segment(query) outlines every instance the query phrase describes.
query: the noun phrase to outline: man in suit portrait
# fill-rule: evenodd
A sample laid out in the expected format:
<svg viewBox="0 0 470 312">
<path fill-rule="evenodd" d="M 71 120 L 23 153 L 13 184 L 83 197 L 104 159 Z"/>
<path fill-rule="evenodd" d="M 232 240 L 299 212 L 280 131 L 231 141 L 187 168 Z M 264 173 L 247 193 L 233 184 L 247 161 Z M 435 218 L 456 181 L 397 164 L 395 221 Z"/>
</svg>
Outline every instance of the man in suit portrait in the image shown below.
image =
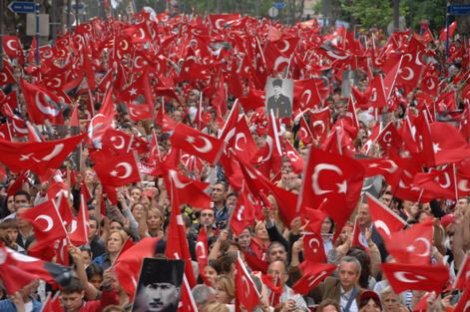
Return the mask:
<svg viewBox="0 0 470 312">
<path fill-rule="evenodd" d="M 283 89 L 283 79 L 274 79 L 272 82 L 272 93 L 273 95 L 268 98 L 267 105 L 267 112 L 269 115 L 273 111 L 275 117 L 280 118 L 291 117 L 292 113 L 292 108 L 291 99 L 287 96 L 282 93 Z"/>
</svg>

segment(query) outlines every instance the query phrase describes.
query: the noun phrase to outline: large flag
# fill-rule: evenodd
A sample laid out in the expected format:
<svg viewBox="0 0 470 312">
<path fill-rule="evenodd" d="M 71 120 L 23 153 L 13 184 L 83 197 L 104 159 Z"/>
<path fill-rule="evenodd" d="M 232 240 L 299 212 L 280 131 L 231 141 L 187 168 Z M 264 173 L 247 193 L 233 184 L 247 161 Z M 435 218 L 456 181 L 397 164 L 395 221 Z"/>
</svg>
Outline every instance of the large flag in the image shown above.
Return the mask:
<svg viewBox="0 0 470 312">
<path fill-rule="evenodd" d="M 424 265 L 393 263 L 383 263 L 382 268 L 384 273 L 395 293 L 400 293 L 406 290 L 413 290 L 434 291 L 440 293 L 448 282 L 449 280 L 449 271 L 447 266 L 443 265 Z"/>
<path fill-rule="evenodd" d="M 31 84 L 22 79 L 21 85 L 28 110 L 28 114 L 32 121 L 37 124 L 44 124 L 47 119 L 54 124 L 63 124 L 64 118 L 63 120 L 62 110 L 60 106 L 62 101 L 58 96 L 42 86 Z"/>
<path fill-rule="evenodd" d="M 91 143 L 97 148 L 101 148 L 101 141 L 104 134 L 108 129 L 112 127 L 115 112 L 114 107 L 112 100 L 113 89 L 109 88 L 107 91 L 101 107 L 98 113 L 92 118 L 88 127 L 88 138 Z"/>
<path fill-rule="evenodd" d="M 83 139 L 84 134 L 64 139 L 52 141 L 42 142 L 20 143 L 8 141 L 0 139 L 0 161 L 13 171 L 18 172 L 29 169 L 39 175 L 46 173 L 50 169 L 60 167 L 65 159 Z"/>
</svg>

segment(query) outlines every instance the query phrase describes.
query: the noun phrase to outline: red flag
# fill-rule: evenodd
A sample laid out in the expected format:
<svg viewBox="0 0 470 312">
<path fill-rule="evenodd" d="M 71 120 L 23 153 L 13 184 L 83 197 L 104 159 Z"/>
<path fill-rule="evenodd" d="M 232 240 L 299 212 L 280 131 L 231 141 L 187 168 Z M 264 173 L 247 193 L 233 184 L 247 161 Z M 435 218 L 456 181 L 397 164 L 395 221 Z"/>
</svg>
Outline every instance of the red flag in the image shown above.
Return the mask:
<svg viewBox="0 0 470 312">
<path fill-rule="evenodd" d="M 92 158 L 95 162 L 94 170 L 102 183 L 107 186 L 119 187 L 134 182 L 140 182 L 141 178 L 139 172 L 136 159 L 134 154 L 122 154 L 109 157 L 105 154 L 95 154 Z"/>
<path fill-rule="evenodd" d="M 455 127 L 449 124 L 441 122 L 435 122 L 430 125 L 431 136 L 432 142 L 432 146 L 434 153 L 435 165 L 440 165 L 454 162 L 458 162 L 470 156 L 470 149 L 468 144 Z"/>
<path fill-rule="evenodd" d="M 101 107 L 98 113 L 92 118 L 88 127 L 88 137 L 90 142 L 92 142 L 95 147 L 101 147 L 101 140 L 106 131 L 111 128 L 115 113 L 114 106 L 112 101 L 112 97 L 113 89 L 109 88 L 106 94 Z"/>
<path fill-rule="evenodd" d="M 303 171 L 304 165 L 304 161 L 297 151 L 291 144 L 290 142 L 286 141 L 284 145 L 285 147 L 285 155 L 288 159 L 292 166 L 294 172 L 298 174 L 299 174 Z"/>
<path fill-rule="evenodd" d="M 122 288 L 129 296 L 132 302 L 136 289 L 143 260 L 146 257 L 151 257 L 155 254 L 156 248 L 159 238 L 154 238 L 146 237 L 130 248 L 120 254 L 113 265 L 116 276 Z"/>
<path fill-rule="evenodd" d="M 452 286 L 452 288 L 457 289 L 464 290 L 462 289 L 468 288 L 468 284 L 470 277 L 470 258 L 468 254 L 465 254 L 465 256 L 459 269 L 456 277 Z"/>
<path fill-rule="evenodd" d="M 183 282 L 181 291 L 180 300 L 178 308 L 178 312 L 196 312 L 198 311 L 197 306 L 192 294 L 190 285 L 186 276 L 185 274 L 183 277 Z"/>
<path fill-rule="evenodd" d="M 89 221 L 88 208 L 86 203 L 84 199 L 84 195 L 82 193 L 80 200 L 80 207 L 77 219 L 76 228 L 72 230 L 69 237 L 72 243 L 77 246 L 83 245 L 89 243 L 88 223 Z"/>
<path fill-rule="evenodd" d="M 312 133 L 319 142 L 320 143 L 324 142 L 328 134 L 331 127 L 331 116 L 330 109 L 327 107 L 323 109 L 312 113 L 311 112 L 310 119 L 310 128 Z"/>
<path fill-rule="evenodd" d="M 261 295 L 259 293 L 256 286 L 246 268 L 245 265 L 240 257 L 238 257 L 235 266 L 235 290 L 236 288 L 235 301 L 236 308 L 239 312 L 241 307 L 248 311 L 253 311 L 259 303 Z"/>
<path fill-rule="evenodd" d="M 0 277 L 6 290 L 7 294 L 13 295 L 24 287 L 36 280 L 37 280 L 37 276 L 34 275 L 28 272 L 23 271 L 15 266 L 8 263 L 7 260 L 0 264 Z M 3 250 L 0 251 L 0 255 L 4 257 L 9 257 Z M 3 245 L 1 248 L 4 249 Z"/>
<path fill-rule="evenodd" d="M 84 135 L 80 135 L 59 140 L 43 142 L 17 143 L 0 139 L 0 162 L 4 163 L 11 170 L 15 172 L 30 169 L 39 175 L 46 173 L 50 168 L 58 168 L 62 165 L 64 160 L 84 137 Z"/>
<path fill-rule="evenodd" d="M 455 21 L 451 23 L 448 28 L 449 28 L 449 34 L 448 36 L 450 40 L 452 40 L 456 29 L 457 29 L 457 21 Z M 446 42 L 447 38 L 447 28 L 443 28 L 440 33 L 440 34 L 439 38 L 441 42 Z"/>
<path fill-rule="evenodd" d="M 454 312 L 469 312 L 470 310 L 470 289 L 467 288 L 463 293 L 459 299 L 459 300 L 453 311 Z"/>
<path fill-rule="evenodd" d="M 35 236 L 38 244 L 42 244 L 67 237 L 67 233 L 63 224 L 61 216 L 59 215 L 54 203 L 51 199 L 41 204 L 25 211 L 19 215 L 19 217 L 30 222 L 34 228 Z"/>
<path fill-rule="evenodd" d="M 308 207 L 317 208 L 322 202 L 326 198 L 338 195 L 346 197 L 347 205 L 345 208 L 352 211 L 355 207 L 361 191 L 364 174 L 362 167 L 358 162 L 350 158 L 326 152 L 312 148 L 308 157 L 308 162 L 304 172 L 304 179 L 302 184 L 302 188 L 297 204 L 297 213 L 304 207 Z"/>
<path fill-rule="evenodd" d="M 196 280 L 193 272 L 191 260 L 191 255 L 189 249 L 188 241 L 186 235 L 186 230 L 181 213 L 180 208 L 172 198 L 172 210 L 170 214 L 170 219 L 168 227 L 168 235 L 166 248 L 165 253 L 168 259 L 180 259 L 184 261 L 185 265 L 185 276 L 188 280 L 189 286 L 194 287 L 196 284 Z"/>
<path fill-rule="evenodd" d="M 308 293 L 313 289 L 322 281 L 333 273 L 337 266 L 330 264 L 320 263 L 316 263 L 308 261 L 304 261 L 301 265 L 302 269 L 302 276 L 293 286 L 293 290 L 297 293 L 304 295 Z"/>
<path fill-rule="evenodd" d="M 381 266 L 391 287 L 392 287 L 395 293 L 400 293 L 406 290 L 412 290 L 435 291 L 439 294 L 441 292 L 449 280 L 449 271 L 446 265 L 418 265 L 394 263 L 383 263 Z"/>
<path fill-rule="evenodd" d="M 208 264 L 208 241 L 207 232 L 204 226 L 199 231 L 195 248 L 196 258 L 198 264 L 200 275 L 202 278 L 205 284 L 210 286 L 207 281 L 204 274 L 204 270 L 205 268 Z"/>
<path fill-rule="evenodd" d="M 326 257 L 322 239 L 319 232 L 308 232 L 304 233 L 303 239 L 304 249 L 304 253 L 305 261 L 309 261 L 317 263 L 321 263 L 326 261 Z"/>
<path fill-rule="evenodd" d="M 410 229 L 392 233 L 389 239 L 386 240 L 386 245 L 387 249 L 390 253 L 397 261 L 405 264 L 424 265 L 430 264 L 432 249 L 433 227 L 432 220 L 413 225 Z"/>
<path fill-rule="evenodd" d="M 209 208 L 211 203 L 211 198 L 204 191 L 208 186 L 208 184 L 203 182 L 190 179 L 182 175 L 173 169 L 165 169 L 167 173 L 165 176 L 165 180 L 167 183 L 167 189 L 170 190 L 170 197 L 173 202 L 179 207 L 179 205 L 186 204 L 190 205 L 194 208 L 204 209 L 205 208 Z"/>
<path fill-rule="evenodd" d="M 414 176 L 413 184 L 420 187 L 430 194 L 435 198 L 454 199 L 458 199 L 457 182 L 456 172 L 454 163 L 441 170 L 431 169 L 429 173 L 419 173 Z"/>
<path fill-rule="evenodd" d="M 388 152 L 392 149 L 397 152 L 401 150 L 400 149 L 403 143 L 401 138 L 396 128 L 392 122 L 390 122 L 382 131 L 378 136 L 376 140 L 376 141 L 381 147 L 384 152 L 388 154 Z"/>
<path fill-rule="evenodd" d="M 24 80 L 21 81 L 21 86 L 28 109 L 28 113 L 32 121 L 37 124 L 44 124 L 47 119 L 54 124 L 63 124 L 63 118 L 61 106 L 62 101 L 59 97 L 42 86 L 30 84 Z"/>
<path fill-rule="evenodd" d="M 254 224 L 255 218 L 255 214 L 254 207 L 248 197 L 253 195 L 246 189 L 246 185 L 244 184 L 237 200 L 236 208 L 234 210 L 232 216 L 230 220 L 230 226 L 235 236 L 240 235 L 243 231 L 245 229 L 249 227 Z"/>
<path fill-rule="evenodd" d="M 203 133 L 187 126 L 183 124 L 179 123 L 175 128 L 173 135 L 171 137 L 172 146 L 180 149 L 188 153 L 199 157 L 211 163 L 215 163 L 218 159 L 222 150 L 223 141 Z"/>
<path fill-rule="evenodd" d="M 397 232 L 401 230 L 406 226 L 406 222 L 400 217 L 392 211 L 381 202 L 374 197 L 367 193 L 367 195 L 369 210 L 374 225 L 379 234 L 385 239 L 390 238 L 391 233 Z"/>
<path fill-rule="evenodd" d="M 52 298 L 50 293 L 43 304 L 42 311 L 40 312 L 63 312 L 64 310 L 61 303 L 60 298 L 59 299 L 60 292 L 56 292 L 54 296 Z"/>
</svg>

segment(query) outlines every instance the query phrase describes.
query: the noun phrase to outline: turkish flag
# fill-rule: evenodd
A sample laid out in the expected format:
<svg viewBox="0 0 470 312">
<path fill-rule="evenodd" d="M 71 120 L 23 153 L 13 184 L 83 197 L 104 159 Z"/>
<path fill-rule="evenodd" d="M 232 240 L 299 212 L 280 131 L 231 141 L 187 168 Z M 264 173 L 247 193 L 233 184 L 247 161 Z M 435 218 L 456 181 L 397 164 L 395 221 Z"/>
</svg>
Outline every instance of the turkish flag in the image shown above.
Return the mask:
<svg viewBox="0 0 470 312">
<path fill-rule="evenodd" d="M 395 293 L 400 293 L 406 290 L 412 290 L 435 291 L 439 294 L 448 282 L 449 280 L 449 271 L 447 266 L 443 265 L 421 265 L 394 263 L 383 263 L 381 266 L 391 287 L 392 287 Z"/>
<path fill-rule="evenodd" d="M 368 100 L 372 105 L 373 107 L 378 109 L 380 110 L 384 108 L 387 104 L 387 101 L 385 92 L 384 87 L 384 83 L 383 79 L 381 75 L 376 75 L 370 82 L 366 92 L 371 95 L 368 99 Z"/>
<path fill-rule="evenodd" d="M 312 79 L 307 80 L 294 80 L 294 96 L 293 109 L 294 111 L 298 109 L 303 110 L 310 108 L 318 107 L 322 102 L 319 94 L 316 80 Z"/>
<path fill-rule="evenodd" d="M 430 130 L 432 142 L 432 146 L 434 153 L 435 165 L 440 165 L 448 163 L 458 162 L 470 156 L 470 149 L 468 144 L 461 134 L 458 131 L 455 127 L 447 123 L 439 122 L 430 123 Z"/>
<path fill-rule="evenodd" d="M 65 238 L 67 235 L 61 216 L 59 215 L 54 203 L 52 200 L 48 200 L 48 201 L 29 209 L 20 214 L 19 217 L 30 222 L 34 229 L 35 237 L 38 244 L 43 244 L 47 242 L 51 242 L 57 239 Z"/>
<path fill-rule="evenodd" d="M 377 175 L 381 175 L 390 183 L 389 181 L 398 181 L 401 171 L 397 164 L 391 159 L 381 158 L 377 158 L 373 159 L 358 159 L 357 161 L 362 164 L 365 170 L 365 177 L 372 177 Z"/>
<path fill-rule="evenodd" d="M 197 306 L 192 294 L 190 285 L 186 276 L 185 274 L 183 277 L 182 289 L 181 290 L 180 300 L 178 308 L 178 312 L 198 312 Z"/>
<path fill-rule="evenodd" d="M 242 307 L 248 311 L 253 311 L 260 302 L 260 295 L 255 284 L 252 279 L 245 265 L 240 257 L 238 257 L 235 266 L 235 287 L 236 291 L 235 296 L 235 303 L 237 311 L 241 311 L 240 307 Z"/>
<path fill-rule="evenodd" d="M 63 124 L 62 106 L 64 105 L 63 101 L 58 96 L 42 86 L 31 84 L 22 79 L 21 86 L 27 108 L 28 114 L 33 122 L 36 124 L 44 124 L 47 119 L 53 124 Z"/>
<path fill-rule="evenodd" d="M 290 142 L 286 140 L 284 146 L 285 147 L 284 152 L 285 155 L 291 164 L 294 172 L 299 175 L 303 170 L 304 166 L 304 161 L 297 151 L 291 144 Z"/>
<path fill-rule="evenodd" d="M 385 239 L 388 252 L 399 262 L 408 264 L 423 265 L 429 265 L 431 258 L 432 250 L 433 228 L 433 223 L 431 219 L 422 223 L 415 224 L 409 229 L 391 233 L 390 237 Z"/>
<path fill-rule="evenodd" d="M 12 295 L 34 281 L 37 280 L 37 276 L 22 270 L 13 265 L 12 265 L 7 262 L 3 262 L 5 263 L 0 264 L 0 277 L 5 287 L 8 294 Z M 0 251 L 0 255 L 4 257 L 9 257 L 3 250 Z M 5 247 L 0 247 L 3 249 Z"/>
<path fill-rule="evenodd" d="M 56 292 L 54 296 L 50 296 L 52 295 L 50 293 L 44 302 L 42 308 L 42 312 L 63 312 L 64 310 L 61 303 L 60 298 L 59 299 L 60 292 Z"/>
<path fill-rule="evenodd" d="M 237 200 L 236 208 L 234 210 L 232 216 L 230 220 L 230 226 L 235 236 L 240 235 L 243 231 L 245 229 L 254 224 L 255 219 L 255 215 L 254 206 L 249 199 L 249 197 L 254 195 L 246 189 L 246 185 L 244 184 Z"/>
<path fill-rule="evenodd" d="M 318 111 L 312 112 L 310 116 L 310 125 L 309 130 L 310 128 L 313 135 L 314 135 L 316 140 L 318 140 L 321 144 L 325 140 L 328 134 L 331 127 L 331 116 L 330 109 L 327 107 Z"/>
<path fill-rule="evenodd" d="M 205 227 L 201 227 L 199 231 L 195 248 L 196 258 L 198 264 L 200 275 L 206 285 L 210 286 L 207 281 L 204 274 L 204 269 L 208 264 L 208 241 L 207 232 Z"/>
<path fill-rule="evenodd" d="M 217 161 L 222 151 L 223 141 L 196 130 L 181 123 L 178 123 L 171 138 L 172 147 L 178 148 L 190 154 L 201 158 L 213 164 Z"/>
<path fill-rule="evenodd" d="M 129 153 L 131 149 L 132 145 L 132 136 L 129 134 L 122 131 L 111 128 L 105 131 L 105 134 L 102 139 L 102 150 L 109 150 L 113 151 L 117 154 L 125 153 Z"/>
<path fill-rule="evenodd" d="M 392 149 L 397 152 L 398 152 L 403 144 L 403 142 L 396 128 L 392 122 L 390 122 L 382 131 L 378 136 L 376 140 L 376 141 L 381 147 L 383 151 L 387 154 Z"/>
<path fill-rule="evenodd" d="M 326 261 L 326 257 L 322 238 L 319 232 L 305 232 L 303 236 L 303 240 L 304 250 L 303 254 L 306 261 L 311 261 L 317 263 L 321 263 Z"/>
<path fill-rule="evenodd" d="M 82 193 L 80 200 L 80 207 L 76 223 L 75 228 L 73 226 L 70 233 L 69 238 L 72 243 L 77 246 L 84 245 L 89 243 L 89 232 L 88 225 L 89 219 L 88 208 L 86 203 L 84 199 L 84 195 Z"/>
<path fill-rule="evenodd" d="M 187 204 L 196 209 L 203 209 L 210 208 L 211 200 L 210 196 L 203 191 L 208 187 L 208 184 L 200 181 L 193 180 L 181 174 L 176 169 L 170 169 L 161 167 L 165 170 L 166 174 L 164 175 L 167 189 L 170 193 L 170 197 L 174 204 L 178 207 L 183 204 Z"/>
<path fill-rule="evenodd" d="M 139 279 L 139 275 L 144 257 L 153 257 L 156 251 L 156 248 L 159 238 L 155 238 L 145 237 L 136 244 L 125 251 L 120 253 L 119 257 L 116 260 L 113 265 L 114 270 L 119 283 L 123 289 L 129 296 L 131 302 L 135 294 L 137 283 Z"/>
<path fill-rule="evenodd" d="M 21 42 L 19 38 L 15 36 L 10 36 L 4 35 L 3 38 L 3 49 L 5 54 L 11 59 L 18 59 L 18 60 L 20 64 L 24 64 L 24 55 L 23 48 Z"/>
<path fill-rule="evenodd" d="M 4 60 L 3 63 L 3 67 L 1 71 L 0 72 L 0 86 L 3 86 L 9 84 L 14 84 L 16 83 L 16 79 L 14 77 L 12 73 L 13 72 L 11 67 L 8 62 Z M 16 92 L 11 92 L 11 94 L 15 94 L 16 96 Z"/>
<path fill-rule="evenodd" d="M 451 23 L 448 28 L 449 28 L 449 34 L 448 36 L 450 41 L 452 41 L 455 31 L 457 28 L 457 21 L 455 21 Z M 441 42 L 446 42 L 447 38 L 447 28 L 443 28 L 440 32 L 439 39 Z"/>
<path fill-rule="evenodd" d="M 54 141 L 40 142 L 20 143 L 8 141 L 0 139 L 0 162 L 4 163 L 12 171 L 17 172 L 29 169 L 38 174 L 38 175 L 42 175 L 52 168 L 58 168 L 62 165 L 64 160 L 84 137 L 83 135 L 76 136 Z"/>
<path fill-rule="evenodd" d="M 174 199 L 172 199 L 172 210 L 170 214 L 170 219 L 168 227 L 168 235 L 166 247 L 165 254 L 168 259 L 179 259 L 184 261 L 185 265 L 185 276 L 187 279 L 190 286 L 193 287 L 196 285 L 196 281 L 192 267 L 191 260 L 191 255 L 189 249 L 188 240 L 186 234 L 186 228 L 182 218 L 181 213 L 179 206 L 175 204 Z"/>
<path fill-rule="evenodd" d="M 92 157 L 95 163 L 94 168 L 95 171 L 103 185 L 115 187 L 123 186 L 135 182 L 140 182 L 141 178 L 139 172 L 135 155 L 130 153 L 126 154 L 115 155 L 111 157 L 102 152 L 96 152 Z"/>
<path fill-rule="evenodd" d="M 434 198 L 453 199 L 458 199 L 457 188 L 457 181 L 455 169 L 455 164 L 452 164 L 441 170 L 431 169 L 429 173 L 419 173 L 414 176 L 413 184 L 420 187 L 426 191 L 426 192 L 431 193 Z"/>
<path fill-rule="evenodd" d="M 241 118 L 237 123 L 234 130 L 235 130 L 234 134 L 231 139 L 228 141 L 225 149 L 230 151 L 232 153 L 237 155 L 237 157 L 245 162 L 250 162 L 251 159 L 257 154 L 258 150 L 255 142 L 252 136 L 248 125 L 245 118 Z"/>
<path fill-rule="evenodd" d="M 309 153 L 307 166 L 304 170 L 302 188 L 297 204 L 297 212 L 306 207 L 316 208 L 321 204 L 324 199 L 334 196 L 342 196 L 346 197 L 347 206 L 344 208 L 351 212 L 355 207 L 360 195 L 364 175 L 364 171 L 361 165 L 356 161 L 348 157 L 326 152 L 312 147 Z"/>
<path fill-rule="evenodd" d="M 454 312 L 470 312 L 470 288 L 467 288 L 463 293 L 459 299 L 459 300 L 453 311 Z"/>
<path fill-rule="evenodd" d="M 379 234 L 385 239 L 390 238 L 391 233 L 397 232 L 401 230 L 406 226 L 406 222 L 402 218 L 392 211 L 381 202 L 377 199 L 369 194 L 367 195 L 369 210 L 374 225 Z"/>
<path fill-rule="evenodd" d="M 101 148 L 101 141 L 103 136 L 108 129 L 112 127 L 115 112 L 114 105 L 112 99 L 113 88 L 112 87 L 108 89 L 102 104 L 99 111 L 91 120 L 88 127 L 88 138 L 91 143 L 96 147 Z"/>
<path fill-rule="evenodd" d="M 335 271 L 336 267 L 335 265 L 322 263 L 317 263 L 309 261 L 305 261 L 301 263 L 302 272 L 302 276 L 292 287 L 295 292 L 304 295 L 308 293 L 327 277 L 331 275 Z"/>
</svg>

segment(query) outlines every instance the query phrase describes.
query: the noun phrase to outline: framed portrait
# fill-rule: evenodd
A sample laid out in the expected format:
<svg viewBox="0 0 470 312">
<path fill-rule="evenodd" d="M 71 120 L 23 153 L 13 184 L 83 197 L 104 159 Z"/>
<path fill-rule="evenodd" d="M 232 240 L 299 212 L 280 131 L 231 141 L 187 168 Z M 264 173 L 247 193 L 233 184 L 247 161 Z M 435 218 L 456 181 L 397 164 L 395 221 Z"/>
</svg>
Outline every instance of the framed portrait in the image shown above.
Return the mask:
<svg viewBox="0 0 470 312">
<path fill-rule="evenodd" d="M 132 309 L 135 312 L 177 312 L 179 304 L 184 271 L 184 262 L 181 260 L 171 260 L 151 258 L 145 258 L 143 262 L 136 293 Z"/>
<path fill-rule="evenodd" d="M 265 89 L 266 93 L 266 112 L 268 116 L 273 112 L 276 118 L 290 118 L 292 115 L 293 93 L 293 86 L 294 84 L 292 79 L 285 79 L 270 77 L 267 81 Z"/>
</svg>

